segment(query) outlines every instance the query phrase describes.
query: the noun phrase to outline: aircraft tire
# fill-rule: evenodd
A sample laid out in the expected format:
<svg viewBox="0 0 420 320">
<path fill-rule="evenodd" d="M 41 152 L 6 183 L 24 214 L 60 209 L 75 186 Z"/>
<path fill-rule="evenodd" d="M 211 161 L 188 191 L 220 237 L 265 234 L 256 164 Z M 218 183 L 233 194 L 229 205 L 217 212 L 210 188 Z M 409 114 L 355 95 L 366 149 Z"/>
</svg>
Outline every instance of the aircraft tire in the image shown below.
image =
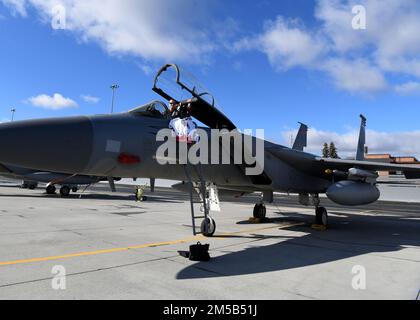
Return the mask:
<svg viewBox="0 0 420 320">
<path fill-rule="evenodd" d="M 253 211 L 253 217 L 256 219 L 265 219 L 266 217 L 267 210 L 265 205 L 263 204 L 256 204 Z"/>
<path fill-rule="evenodd" d="M 60 193 L 62 197 L 68 197 L 70 195 L 70 191 L 71 191 L 69 187 L 67 186 L 62 186 L 60 189 Z"/>
<path fill-rule="evenodd" d="M 323 207 L 318 207 L 316 210 L 316 223 L 317 225 L 321 225 L 327 227 L 328 225 L 328 211 Z"/>
<path fill-rule="evenodd" d="M 47 194 L 52 195 L 56 193 L 56 187 L 52 185 L 51 185 L 47 187 L 46 190 Z"/>
<path fill-rule="evenodd" d="M 209 217 L 204 220 L 203 221 L 201 225 L 201 232 L 203 236 L 208 237 L 213 237 L 216 231 L 216 223 L 214 219 L 210 217 Z"/>
</svg>

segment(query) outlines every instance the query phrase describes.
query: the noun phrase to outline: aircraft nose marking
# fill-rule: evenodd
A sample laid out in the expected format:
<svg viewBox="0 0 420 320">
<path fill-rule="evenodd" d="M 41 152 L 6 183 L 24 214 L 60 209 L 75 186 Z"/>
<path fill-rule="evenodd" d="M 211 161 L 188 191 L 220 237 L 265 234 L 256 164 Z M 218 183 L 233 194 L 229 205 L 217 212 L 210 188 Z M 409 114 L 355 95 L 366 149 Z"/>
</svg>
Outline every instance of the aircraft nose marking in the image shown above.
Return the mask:
<svg viewBox="0 0 420 320">
<path fill-rule="evenodd" d="M 133 164 L 137 164 L 141 162 L 141 160 L 138 156 L 125 153 L 121 153 L 118 159 L 119 163 L 129 165 Z"/>
<path fill-rule="evenodd" d="M 120 153 L 121 149 L 121 142 L 119 141 L 112 140 L 108 140 L 106 146 L 106 152 L 116 153 Z"/>
</svg>

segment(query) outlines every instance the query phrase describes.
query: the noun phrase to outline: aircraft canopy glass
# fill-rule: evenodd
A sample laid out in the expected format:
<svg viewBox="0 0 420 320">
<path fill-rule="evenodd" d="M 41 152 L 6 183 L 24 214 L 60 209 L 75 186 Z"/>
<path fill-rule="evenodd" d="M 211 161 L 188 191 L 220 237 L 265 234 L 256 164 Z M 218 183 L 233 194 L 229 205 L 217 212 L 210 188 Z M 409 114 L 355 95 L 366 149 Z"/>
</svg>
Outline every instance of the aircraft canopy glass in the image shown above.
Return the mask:
<svg viewBox="0 0 420 320">
<path fill-rule="evenodd" d="M 170 113 L 168 108 L 165 103 L 159 101 L 155 101 L 128 111 L 132 114 L 137 116 L 153 118 L 162 119 L 169 119 L 170 117 Z"/>
</svg>

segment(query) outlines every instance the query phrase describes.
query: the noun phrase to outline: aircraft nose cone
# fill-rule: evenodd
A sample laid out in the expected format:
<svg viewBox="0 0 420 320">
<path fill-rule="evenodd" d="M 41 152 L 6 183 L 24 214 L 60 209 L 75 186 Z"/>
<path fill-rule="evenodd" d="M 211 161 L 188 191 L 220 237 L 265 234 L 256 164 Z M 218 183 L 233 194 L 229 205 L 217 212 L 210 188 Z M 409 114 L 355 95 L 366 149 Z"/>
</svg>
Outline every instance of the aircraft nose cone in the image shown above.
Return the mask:
<svg viewBox="0 0 420 320">
<path fill-rule="evenodd" d="M 91 156 L 93 140 L 93 130 L 91 122 L 87 117 L 78 117 L 76 118 L 34 120 L 0 124 L 0 163 L 18 166 L 36 170 L 49 171 L 64 173 L 78 173 L 84 170 Z"/>
</svg>

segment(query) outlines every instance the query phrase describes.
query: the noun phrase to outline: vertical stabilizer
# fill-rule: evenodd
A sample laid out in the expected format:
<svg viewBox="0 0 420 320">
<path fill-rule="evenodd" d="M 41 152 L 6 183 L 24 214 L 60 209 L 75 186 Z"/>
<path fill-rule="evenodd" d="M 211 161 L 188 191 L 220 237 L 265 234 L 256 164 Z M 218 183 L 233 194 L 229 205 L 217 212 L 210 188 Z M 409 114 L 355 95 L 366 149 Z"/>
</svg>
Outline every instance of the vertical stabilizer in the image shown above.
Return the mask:
<svg viewBox="0 0 420 320">
<path fill-rule="evenodd" d="M 361 115 L 360 114 L 361 121 L 361 125 L 360 129 L 359 140 L 357 150 L 356 160 L 360 161 L 364 161 L 365 159 L 365 155 L 366 135 L 366 130 L 367 120 L 365 116 Z"/>
<path fill-rule="evenodd" d="M 304 151 L 304 148 L 307 147 L 307 142 L 308 126 L 302 123 L 300 123 L 301 125 L 297 135 L 296 139 L 292 148 L 293 149 L 299 151 Z"/>
</svg>

